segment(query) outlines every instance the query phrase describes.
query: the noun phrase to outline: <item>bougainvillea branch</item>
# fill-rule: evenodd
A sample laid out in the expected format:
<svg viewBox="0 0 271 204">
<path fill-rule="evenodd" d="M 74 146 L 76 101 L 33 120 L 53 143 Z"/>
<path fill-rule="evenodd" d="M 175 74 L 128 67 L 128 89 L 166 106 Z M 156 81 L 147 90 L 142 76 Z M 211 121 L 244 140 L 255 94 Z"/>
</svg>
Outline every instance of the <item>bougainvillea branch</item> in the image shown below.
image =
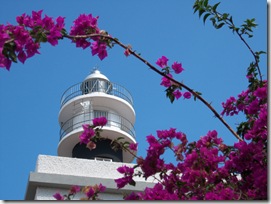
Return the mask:
<svg viewBox="0 0 271 204">
<path fill-rule="evenodd" d="M 126 50 L 128 50 L 129 54 L 134 56 L 145 64 L 152 70 L 162 76 L 168 79 L 178 86 L 185 88 L 188 91 L 193 94 L 193 96 L 197 98 L 211 110 L 214 114 L 225 126 L 238 140 L 242 141 L 242 139 L 227 123 L 220 115 L 200 94 L 189 87 L 183 83 L 180 82 L 169 76 L 163 72 L 159 70 L 149 62 L 140 55 L 133 50 L 132 51 L 131 46 L 127 46 L 120 42 L 119 40 L 108 35 L 98 34 L 91 34 L 89 35 L 80 35 L 76 36 L 66 35 L 62 36 L 71 39 L 82 39 L 99 37 L 110 40 L 110 41 L 115 43 L 116 44 L 117 44 Z"/>
<path fill-rule="evenodd" d="M 218 5 L 219 7 L 220 2 L 215 4 L 214 6 L 209 5 L 209 0 L 196 0 L 193 7 L 194 9 L 194 13 L 198 12 L 200 18 L 203 14 L 203 19 L 204 23 L 209 18 L 215 28 L 218 29 L 222 28 L 224 25 L 228 25 L 229 29 L 233 31 L 232 32 L 237 34 L 237 35 L 240 39 L 245 45 L 253 56 L 254 58 L 253 68 L 255 67 L 257 70 L 259 75 L 260 81 L 263 81 L 262 77 L 261 70 L 259 66 L 259 60 L 260 54 L 266 53 L 262 51 L 258 52 L 254 52 L 243 36 L 246 35 L 250 38 L 253 37 L 253 28 L 257 28 L 257 25 L 254 18 L 250 19 L 248 19 L 239 27 L 238 27 L 234 24 L 233 17 L 228 13 L 222 13 L 217 11 Z"/>
<path fill-rule="evenodd" d="M 174 79 L 164 72 L 159 70 L 145 59 L 131 49 L 131 46 L 127 46 L 122 43 L 118 40 L 105 33 L 104 31 L 96 31 L 99 33 L 93 33 L 85 35 L 70 35 L 63 31 L 61 36 L 54 36 L 54 40 L 61 38 L 68 38 L 76 42 L 76 46 L 80 46 L 84 48 L 90 46 L 90 42 L 86 41 L 86 39 L 95 39 L 99 38 L 99 42 L 103 42 L 98 44 L 96 40 L 92 45 L 92 55 L 98 54 L 101 59 L 108 55 L 105 50 L 106 45 L 111 46 L 117 44 L 123 48 L 127 51 L 145 64 L 151 69 L 160 75 L 168 79 L 177 86 L 185 88 L 188 91 L 196 98 L 197 98 L 209 108 L 214 114 L 225 126 L 238 140 L 243 140 L 239 136 L 226 122 L 214 108 L 197 92 L 192 89 L 186 85 Z M 27 57 L 23 50 L 19 52 L 18 57 L 23 63 Z M 4 42 L 4 45 L 8 45 L 14 41 L 14 39 L 9 39 Z M 16 62 L 16 57 L 14 57 L 14 51 L 10 51 L 11 54 Z M 36 47 L 32 55 L 35 53 L 39 53 L 38 52 Z M 74 33 L 77 28 L 73 30 L 70 32 Z M 39 31 L 42 33 L 40 35 L 48 33 Z M 34 49 L 25 50 L 29 52 Z M 53 45 L 57 44 L 53 40 Z M 20 53 L 22 53 L 23 57 L 20 57 Z M 27 47 L 27 43 L 25 46 Z M 32 40 L 31 41 L 32 44 Z"/>
</svg>

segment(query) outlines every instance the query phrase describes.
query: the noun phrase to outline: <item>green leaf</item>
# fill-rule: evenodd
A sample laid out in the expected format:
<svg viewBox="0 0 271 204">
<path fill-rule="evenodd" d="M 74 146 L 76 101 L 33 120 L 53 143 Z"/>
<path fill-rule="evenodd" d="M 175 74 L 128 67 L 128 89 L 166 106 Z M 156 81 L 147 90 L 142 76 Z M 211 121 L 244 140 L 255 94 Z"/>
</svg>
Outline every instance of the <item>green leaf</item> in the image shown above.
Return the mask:
<svg viewBox="0 0 271 204">
<path fill-rule="evenodd" d="M 195 93 L 199 94 L 197 95 L 202 95 L 202 93 L 200 92 L 195 91 Z M 198 96 L 194 95 L 194 101 L 196 101 L 197 97 Z"/>
<path fill-rule="evenodd" d="M 207 7 L 208 5 L 208 0 L 205 0 L 204 2 L 204 6 Z"/>
<path fill-rule="evenodd" d="M 132 179 L 129 183 L 129 185 L 135 186 L 136 184 L 136 182 Z"/>
<path fill-rule="evenodd" d="M 222 16 L 223 20 L 226 20 L 228 18 L 229 14 L 228 13 L 224 13 Z"/>
<path fill-rule="evenodd" d="M 198 3 L 195 2 L 194 7 L 193 5 L 194 13 L 196 13 L 198 11 L 199 7 Z"/>
<path fill-rule="evenodd" d="M 173 103 L 175 99 L 175 97 L 176 96 L 172 95 L 170 97 L 170 102 Z"/>
<path fill-rule="evenodd" d="M 220 24 L 216 26 L 216 29 L 220 29 L 225 23 L 220 23 Z"/>
<path fill-rule="evenodd" d="M 170 100 L 171 103 L 173 103 L 175 99 L 175 98 L 172 92 L 170 93 L 168 93 L 167 96 Z"/>
<path fill-rule="evenodd" d="M 9 56 L 12 61 L 16 63 L 17 63 L 17 57 L 15 53 L 16 52 L 12 50 L 11 52 L 10 50 Z"/>
<path fill-rule="evenodd" d="M 166 91 L 166 95 L 170 100 L 170 101 L 172 104 L 175 98 L 174 94 L 173 96 L 173 91 L 175 90 L 177 86 L 171 85 L 173 86 L 168 87 L 165 91 Z"/>
<path fill-rule="evenodd" d="M 264 51 L 258 51 L 260 52 L 255 52 L 256 55 L 266 54 L 266 52 Z"/>
<path fill-rule="evenodd" d="M 201 17 L 201 16 L 205 11 L 205 10 L 201 8 L 200 10 L 199 8 L 199 17 Z"/>
<path fill-rule="evenodd" d="M 203 19 L 204 25 L 205 23 L 206 19 L 212 14 L 208 13 L 204 15 Z"/>
<path fill-rule="evenodd" d="M 130 143 L 126 141 L 123 143 L 123 146 L 127 146 L 126 147 L 130 145 Z"/>
<path fill-rule="evenodd" d="M 213 17 L 209 19 L 213 22 L 212 23 L 214 27 L 216 25 L 216 21 L 215 17 Z"/>
<path fill-rule="evenodd" d="M 232 15 L 229 19 L 230 22 L 233 23 Z"/>
<path fill-rule="evenodd" d="M 126 138 L 122 137 L 119 137 L 115 140 L 118 141 Z"/>
<path fill-rule="evenodd" d="M 40 42 L 47 42 L 47 35 L 45 33 L 41 33 Z"/>
<path fill-rule="evenodd" d="M 218 6 L 220 3 L 220 2 L 216 4 L 213 6 L 213 10 L 215 13 Z"/>
</svg>

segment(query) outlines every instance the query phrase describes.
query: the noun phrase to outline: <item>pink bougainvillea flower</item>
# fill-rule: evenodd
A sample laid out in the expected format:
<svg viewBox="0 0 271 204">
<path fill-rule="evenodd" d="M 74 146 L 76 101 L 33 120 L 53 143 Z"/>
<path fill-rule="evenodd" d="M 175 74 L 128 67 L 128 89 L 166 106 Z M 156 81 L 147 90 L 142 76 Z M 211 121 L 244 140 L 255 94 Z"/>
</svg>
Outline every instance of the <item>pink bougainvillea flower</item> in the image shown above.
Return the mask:
<svg viewBox="0 0 271 204">
<path fill-rule="evenodd" d="M 181 73 L 184 69 L 182 66 L 182 64 L 177 62 L 174 62 L 172 66 L 172 68 L 176 74 L 177 74 Z"/>
<path fill-rule="evenodd" d="M 168 59 L 164 56 L 163 56 L 157 60 L 156 64 L 162 68 L 165 68 L 167 65 Z"/>
<path fill-rule="evenodd" d="M 118 188 L 122 188 L 126 185 L 134 182 L 133 177 L 134 169 L 133 167 L 129 167 L 125 165 L 124 166 L 118 167 L 117 170 L 119 173 L 124 174 L 124 177 L 117 179 L 115 179 L 115 181 L 117 185 Z"/>
<path fill-rule="evenodd" d="M 106 45 L 105 43 L 101 43 L 97 41 L 93 41 L 95 42 L 92 42 L 90 48 L 91 46 L 92 54 L 93 56 L 97 54 L 98 54 L 98 57 L 102 60 L 106 57 L 107 57 Z"/>
<path fill-rule="evenodd" d="M 101 60 L 102 60 L 106 57 L 108 56 L 106 48 L 107 48 L 107 47 L 106 43 L 100 43 L 99 52 L 98 51 L 98 56 L 100 59 Z"/>
<path fill-rule="evenodd" d="M 96 126 L 105 126 L 107 124 L 107 120 L 106 117 L 100 117 L 98 118 L 94 118 L 93 121 L 93 125 Z"/>
<path fill-rule="evenodd" d="M 65 19 L 66 18 L 60 16 L 58 17 L 57 17 L 56 21 L 56 25 L 59 29 L 63 29 L 65 25 L 64 21 Z"/>
<path fill-rule="evenodd" d="M 20 51 L 18 55 L 18 59 L 23 63 L 24 63 L 27 57 L 24 51 L 22 51 L 24 50 Z"/>
<path fill-rule="evenodd" d="M 173 94 L 177 100 L 178 99 L 182 96 L 182 93 L 178 90 L 177 90 L 173 92 Z"/>
<path fill-rule="evenodd" d="M 95 193 L 94 189 L 91 187 L 89 188 L 88 189 L 85 193 L 88 198 L 91 198 Z"/>
<path fill-rule="evenodd" d="M 70 190 L 70 194 L 76 194 L 74 193 L 80 192 L 81 188 L 79 186 L 75 185 L 73 186 L 72 186 Z"/>
<path fill-rule="evenodd" d="M 136 151 L 137 151 L 138 145 L 138 143 L 130 143 L 129 146 L 130 149 Z"/>
<path fill-rule="evenodd" d="M 85 143 L 83 144 L 87 144 L 88 143 L 90 138 L 89 137 L 84 131 L 79 137 L 80 141 L 80 144 Z"/>
<path fill-rule="evenodd" d="M 115 179 L 115 181 L 117 185 L 117 186 L 119 189 L 122 188 L 126 185 L 132 180 L 132 176 L 128 176 L 130 177 L 125 177 L 117 179 Z"/>
<path fill-rule="evenodd" d="M 266 98 L 267 96 L 267 87 L 260 87 L 256 89 L 254 93 L 254 95 L 260 98 Z"/>
<path fill-rule="evenodd" d="M 134 169 L 125 165 L 124 166 L 118 167 L 117 170 L 119 173 L 127 175 L 130 175 L 134 173 Z"/>
<path fill-rule="evenodd" d="M 6 41 L 10 39 L 10 37 L 7 33 L 6 31 L 7 27 L 8 26 L 0 25 L 0 47 L 2 47 L 5 43 Z"/>
<path fill-rule="evenodd" d="M 94 130 L 92 128 L 91 129 L 89 125 L 85 124 L 83 126 L 84 131 L 83 132 L 79 137 L 80 141 L 80 144 L 85 143 L 83 144 L 88 144 L 88 143 L 90 140 L 95 134 Z"/>
<path fill-rule="evenodd" d="M 5 57 L 5 56 L 0 54 L 0 67 L 6 68 L 9 72 L 11 65 L 12 61 L 6 58 Z"/>
<path fill-rule="evenodd" d="M 63 197 L 60 193 L 56 193 L 52 196 L 57 200 L 64 200 L 64 195 Z"/>
<path fill-rule="evenodd" d="M 92 141 L 89 141 L 86 146 L 89 150 L 97 149 L 96 148 L 96 143 Z"/>
<path fill-rule="evenodd" d="M 162 77 L 162 82 L 159 84 L 165 87 L 170 87 L 171 86 L 171 82 L 168 78 L 164 77 Z M 166 75 L 172 78 L 172 75 L 170 74 L 168 74 Z"/>
<path fill-rule="evenodd" d="M 237 108 L 235 104 L 236 103 L 236 99 L 235 98 L 231 96 L 226 102 L 222 102 L 222 105 L 224 109 L 221 113 L 221 115 L 227 114 L 226 115 L 226 116 L 230 115 L 231 116 L 235 114 L 238 114 L 238 112 Z"/>
<path fill-rule="evenodd" d="M 131 54 L 129 50 L 130 49 L 126 49 L 124 52 L 124 55 L 127 57 Z"/>
<path fill-rule="evenodd" d="M 191 93 L 189 92 L 185 92 L 183 95 L 185 99 L 190 99 L 191 97 Z"/>
<path fill-rule="evenodd" d="M 98 189 L 99 192 L 104 192 L 106 190 L 106 186 L 104 186 L 101 184 L 99 184 Z"/>
<path fill-rule="evenodd" d="M 73 26 L 71 28 L 70 35 L 83 35 L 93 33 L 99 33 L 99 30 L 97 26 L 97 21 L 98 17 L 92 17 L 92 15 L 91 14 L 87 15 L 86 14 L 82 14 L 73 22 Z"/>
<path fill-rule="evenodd" d="M 54 46 L 58 44 L 58 39 L 62 37 L 62 35 L 60 31 L 55 27 L 54 27 L 50 29 L 50 33 L 47 35 L 47 39 L 50 44 Z"/>
<path fill-rule="evenodd" d="M 40 54 L 40 52 L 38 50 L 40 47 L 39 43 L 33 43 L 35 42 L 28 44 L 25 46 L 27 54 L 27 58 L 29 58 L 35 55 L 36 54 Z"/>
</svg>

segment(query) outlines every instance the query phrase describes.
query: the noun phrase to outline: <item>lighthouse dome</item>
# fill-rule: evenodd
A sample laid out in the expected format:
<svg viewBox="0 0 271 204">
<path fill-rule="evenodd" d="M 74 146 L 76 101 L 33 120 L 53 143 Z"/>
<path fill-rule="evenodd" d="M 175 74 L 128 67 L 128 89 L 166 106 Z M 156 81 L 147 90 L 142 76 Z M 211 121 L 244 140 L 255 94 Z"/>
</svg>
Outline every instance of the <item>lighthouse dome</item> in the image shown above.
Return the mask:
<svg viewBox="0 0 271 204">
<path fill-rule="evenodd" d="M 112 89 L 112 85 L 107 77 L 101 73 L 98 69 L 94 69 L 91 74 L 88 75 L 84 80 L 81 86 L 81 89 L 84 95 L 85 94 L 96 92 L 109 93 Z"/>
<path fill-rule="evenodd" d="M 101 74 L 101 73 L 98 69 L 94 69 L 84 80 L 85 81 L 89 81 L 91 79 L 103 79 L 107 81 L 109 81 L 109 80 L 105 75 Z"/>
</svg>

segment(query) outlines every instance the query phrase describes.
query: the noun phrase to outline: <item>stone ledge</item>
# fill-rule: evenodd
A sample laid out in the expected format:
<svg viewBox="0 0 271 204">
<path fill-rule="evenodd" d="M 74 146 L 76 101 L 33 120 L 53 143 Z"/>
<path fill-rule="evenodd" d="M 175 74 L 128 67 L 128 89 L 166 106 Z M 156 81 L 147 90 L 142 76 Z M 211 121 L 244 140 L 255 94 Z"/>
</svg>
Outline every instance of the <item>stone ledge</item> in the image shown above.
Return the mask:
<svg viewBox="0 0 271 204">
<path fill-rule="evenodd" d="M 36 190 L 39 187 L 44 187 L 57 188 L 66 189 L 68 190 L 72 185 L 85 186 L 91 185 L 100 184 L 100 183 L 107 187 L 105 193 L 114 193 L 121 194 L 135 192 L 143 191 L 146 187 L 153 187 L 154 183 L 142 181 L 138 181 L 136 182 L 136 186 L 132 186 L 128 185 L 125 187 L 121 189 L 117 189 L 116 183 L 115 183 L 113 178 L 109 179 L 110 178 L 101 178 L 91 177 L 77 176 L 65 175 L 45 173 L 34 172 L 30 172 L 30 174 L 26 193 L 25 200 L 34 200 L 35 196 Z"/>
<path fill-rule="evenodd" d="M 41 173 L 45 173 L 65 175 L 91 177 L 101 178 L 105 178 L 114 179 L 121 178 L 123 175 L 118 172 L 117 168 L 124 165 L 132 167 L 136 164 L 127 163 L 100 161 L 85 159 L 74 158 L 55 156 L 39 155 L 37 160 L 36 169 L 35 171 Z M 145 179 L 141 177 L 136 177 L 135 180 L 138 181 L 145 181 Z M 146 182 L 154 182 L 154 178 L 149 178 Z"/>
</svg>

